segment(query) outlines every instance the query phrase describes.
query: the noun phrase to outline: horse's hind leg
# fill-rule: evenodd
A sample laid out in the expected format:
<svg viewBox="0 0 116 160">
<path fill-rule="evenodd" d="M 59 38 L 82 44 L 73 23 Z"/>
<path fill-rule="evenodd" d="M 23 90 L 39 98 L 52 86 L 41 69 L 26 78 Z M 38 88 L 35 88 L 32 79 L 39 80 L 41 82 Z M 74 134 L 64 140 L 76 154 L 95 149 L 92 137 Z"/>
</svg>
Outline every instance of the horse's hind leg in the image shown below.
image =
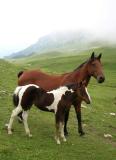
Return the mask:
<svg viewBox="0 0 116 160">
<path fill-rule="evenodd" d="M 32 137 L 31 132 L 30 134 L 30 129 L 29 129 L 27 120 L 28 118 L 28 112 L 27 111 L 23 111 L 22 118 L 23 116 L 23 121 L 26 134 L 30 137 Z"/>
<path fill-rule="evenodd" d="M 11 117 L 8 124 L 8 134 L 12 134 L 12 125 L 15 117 L 22 111 L 22 107 L 20 106 L 16 107 L 12 112 Z"/>
</svg>

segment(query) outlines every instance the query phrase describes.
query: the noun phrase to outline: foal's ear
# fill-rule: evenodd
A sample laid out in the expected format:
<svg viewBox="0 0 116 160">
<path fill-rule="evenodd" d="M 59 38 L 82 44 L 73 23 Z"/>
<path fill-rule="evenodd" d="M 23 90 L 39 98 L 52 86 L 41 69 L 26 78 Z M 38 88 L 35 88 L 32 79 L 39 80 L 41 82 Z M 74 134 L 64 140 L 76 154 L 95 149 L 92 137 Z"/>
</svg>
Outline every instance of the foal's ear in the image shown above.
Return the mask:
<svg viewBox="0 0 116 160">
<path fill-rule="evenodd" d="M 91 56 L 91 59 L 94 59 L 95 55 L 94 57 L 94 51 Z"/>
<path fill-rule="evenodd" d="M 84 80 L 80 82 L 79 85 L 80 87 L 84 85 L 86 85 L 86 81 Z"/>
<path fill-rule="evenodd" d="M 82 81 L 77 84 L 77 85 L 79 89 L 82 85 Z"/>
<path fill-rule="evenodd" d="M 97 59 L 101 59 L 102 53 L 100 53 L 98 57 L 97 58 Z"/>
<path fill-rule="evenodd" d="M 83 80 L 82 83 L 82 85 L 86 85 L 86 80 Z"/>
</svg>

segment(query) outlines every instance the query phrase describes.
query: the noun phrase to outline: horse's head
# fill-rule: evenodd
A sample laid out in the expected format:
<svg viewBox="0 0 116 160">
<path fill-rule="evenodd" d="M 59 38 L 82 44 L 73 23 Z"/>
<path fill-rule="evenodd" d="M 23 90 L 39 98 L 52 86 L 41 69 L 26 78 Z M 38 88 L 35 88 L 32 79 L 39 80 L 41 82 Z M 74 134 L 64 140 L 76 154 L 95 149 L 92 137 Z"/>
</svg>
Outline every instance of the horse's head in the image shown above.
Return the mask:
<svg viewBox="0 0 116 160">
<path fill-rule="evenodd" d="M 93 52 L 89 60 L 87 65 L 88 65 L 87 69 L 88 67 L 88 71 L 89 75 L 90 75 L 97 79 L 98 83 L 100 83 L 104 82 L 105 78 L 105 77 L 103 73 L 101 61 L 100 61 L 102 54 L 99 54 L 98 57 L 95 57 L 94 52 Z"/>
<path fill-rule="evenodd" d="M 91 102 L 91 99 L 87 90 L 86 85 L 86 81 L 83 81 L 79 83 L 73 84 L 71 88 L 75 91 L 76 95 L 78 98 L 78 100 L 84 101 L 88 104 L 92 103 Z"/>
</svg>

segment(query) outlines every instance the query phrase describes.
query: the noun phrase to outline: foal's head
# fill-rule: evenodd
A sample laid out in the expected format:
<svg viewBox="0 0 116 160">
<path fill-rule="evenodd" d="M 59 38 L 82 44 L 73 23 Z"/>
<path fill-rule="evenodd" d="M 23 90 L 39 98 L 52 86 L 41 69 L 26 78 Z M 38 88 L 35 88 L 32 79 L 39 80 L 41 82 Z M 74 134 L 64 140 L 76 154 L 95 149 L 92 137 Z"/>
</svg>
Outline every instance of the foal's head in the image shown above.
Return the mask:
<svg viewBox="0 0 116 160">
<path fill-rule="evenodd" d="M 73 86 L 72 88 L 75 92 L 77 96 L 78 100 L 84 101 L 88 104 L 92 103 L 91 102 L 91 99 L 87 90 L 86 85 L 85 87 L 86 83 L 85 81 L 82 82 L 78 83 L 74 85 Z"/>
<path fill-rule="evenodd" d="M 103 73 L 101 61 L 100 61 L 102 54 L 100 54 L 96 57 L 94 54 L 94 52 L 93 52 L 88 62 L 87 63 L 87 69 L 90 76 L 92 76 L 97 79 L 98 83 L 100 83 L 104 82 L 105 78 Z"/>
<path fill-rule="evenodd" d="M 81 81 L 78 85 L 77 92 L 76 90 L 77 94 L 78 98 L 79 98 L 84 101 L 88 104 L 92 103 L 91 102 L 91 99 L 89 94 L 85 85 L 85 84 L 84 80 L 82 83 Z"/>
</svg>

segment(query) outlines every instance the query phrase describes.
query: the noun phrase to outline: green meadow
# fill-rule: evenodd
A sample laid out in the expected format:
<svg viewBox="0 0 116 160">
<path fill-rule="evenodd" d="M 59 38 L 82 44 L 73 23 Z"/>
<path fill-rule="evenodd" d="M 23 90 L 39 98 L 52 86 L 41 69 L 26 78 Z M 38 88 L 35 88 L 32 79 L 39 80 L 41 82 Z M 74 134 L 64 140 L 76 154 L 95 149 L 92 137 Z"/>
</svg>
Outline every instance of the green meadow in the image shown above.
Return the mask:
<svg viewBox="0 0 116 160">
<path fill-rule="evenodd" d="M 20 59 L 7 61 L 8 60 L 0 60 L 0 160 L 116 160 L 116 116 L 110 115 L 110 113 L 116 113 L 116 48 L 101 48 L 96 50 L 97 54 L 101 52 L 103 53 L 102 59 L 101 59 L 103 66 L 106 79 L 103 84 L 98 84 L 96 80 L 92 78 L 88 87 L 88 90 L 90 94 L 93 102 L 89 105 L 84 104 L 88 108 L 82 108 L 82 113 L 83 127 L 86 134 L 82 137 L 80 137 L 77 131 L 77 125 L 76 114 L 72 105 L 68 125 L 69 136 L 67 138 L 67 142 L 62 142 L 61 145 L 57 145 L 54 139 L 55 128 L 55 124 L 54 117 L 53 113 L 43 112 L 38 110 L 34 107 L 30 110 L 28 122 L 33 136 L 32 138 L 28 138 L 25 134 L 23 124 L 19 124 L 16 119 L 13 126 L 14 130 L 13 135 L 8 135 L 6 130 L 4 126 L 8 121 L 10 117 L 13 108 L 12 99 L 12 94 L 14 90 L 17 85 L 17 74 L 20 70 L 35 69 L 40 69 L 48 73 L 54 73 L 58 74 L 71 71 L 90 57 L 92 50 L 81 52 L 83 53 L 77 54 L 75 53 L 59 55 L 51 53 L 38 56 L 34 56 Z M 103 134 L 109 134 L 113 136 L 105 138 Z"/>
</svg>

